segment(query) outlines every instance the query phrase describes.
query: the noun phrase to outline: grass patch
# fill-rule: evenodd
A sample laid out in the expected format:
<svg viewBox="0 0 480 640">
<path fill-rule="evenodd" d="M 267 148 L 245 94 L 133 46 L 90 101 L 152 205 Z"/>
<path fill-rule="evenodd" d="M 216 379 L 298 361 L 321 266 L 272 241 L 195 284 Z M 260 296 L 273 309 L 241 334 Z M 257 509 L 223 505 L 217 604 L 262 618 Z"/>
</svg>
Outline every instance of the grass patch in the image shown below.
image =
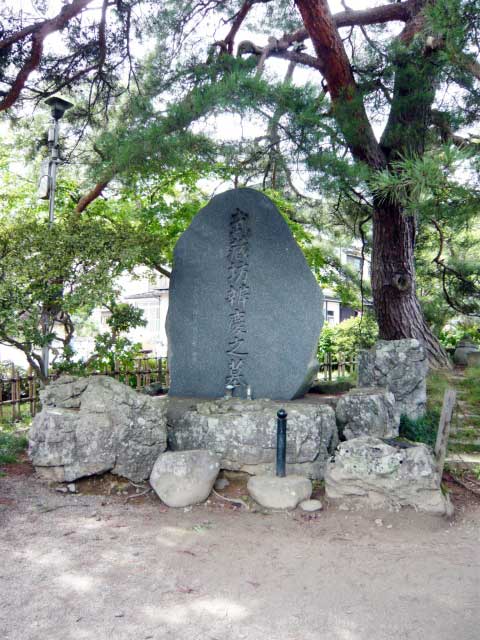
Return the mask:
<svg viewBox="0 0 480 640">
<path fill-rule="evenodd" d="M 458 439 L 478 439 L 480 438 L 480 434 L 476 429 L 470 428 L 466 428 L 464 429 L 460 429 L 455 432 L 455 438 Z"/>
<path fill-rule="evenodd" d="M 448 451 L 454 453 L 475 454 L 480 453 L 480 444 L 467 443 L 459 444 L 454 442 L 450 442 L 448 447 Z"/>
<path fill-rule="evenodd" d="M 428 409 L 424 416 L 415 420 L 411 419 L 404 415 L 401 416 L 399 431 L 399 437 L 415 442 L 421 442 L 433 447 L 435 444 L 440 415 L 440 411 L 436 410 Z"/>
<path fill-rule="evenodd" d="M 480 367 L 469 367 L 465 369 L 464 379 L 459 382 L 459 387 L 462 399 L 470 405 L 474 409 L 480 411 Z"/>
<path fill-rule="evenodd" d="M 334 394 L 348 391 L 356 386 L 356 378 L 355 374 L 350 376 L 345 376 L 339 377 L 331 381 L 327 381 L 317 380 L 313 386 L 308 390 L 313 393 L 326 394 Z"/>
<path fill-rule="evenodd" d="M 30 416 L 22 416 L 24 421 L 14 421 L 4 418 L 0 423 L 0 464 L 7 464 L 17 462 L 19 456 L 26 448 L 28 444 L 28 439 L 26 435 L 26 431 L 31 421 Z"/>
<path fill-rule="evenodd" d="M 448 388 L 454 388 L 457 386 L 451 378 L 451 372 L 444 370 L 435 370 L 430 372 L 427 378 L 427 411 L 439 412 L 442 406 L 445 392 Z"/>
<path fill-rule="evenodd" d="M 14 463 L 18 461 L 18 455 L 24 451 L 28 444 L 27 436 L 18 434 L 14 432 L 9 432 L 0 430 L 0 464 Z"/>
</svg>

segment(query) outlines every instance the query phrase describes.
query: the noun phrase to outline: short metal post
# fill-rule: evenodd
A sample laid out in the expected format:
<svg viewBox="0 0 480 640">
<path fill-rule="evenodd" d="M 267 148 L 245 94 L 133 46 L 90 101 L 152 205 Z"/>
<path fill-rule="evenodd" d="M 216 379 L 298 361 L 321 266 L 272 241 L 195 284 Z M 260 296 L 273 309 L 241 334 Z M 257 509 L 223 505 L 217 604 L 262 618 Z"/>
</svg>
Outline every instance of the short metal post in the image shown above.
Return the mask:
<svg viewBox="0 0 480 640">
<path fill-rule="evenodd" d="M 277 413 L 277 438 L 276 461 L 276 477 L 286 477 L 286 441 L 287 419 L 287 414 L 284 409 L 280 409 Z"/>
</svg>

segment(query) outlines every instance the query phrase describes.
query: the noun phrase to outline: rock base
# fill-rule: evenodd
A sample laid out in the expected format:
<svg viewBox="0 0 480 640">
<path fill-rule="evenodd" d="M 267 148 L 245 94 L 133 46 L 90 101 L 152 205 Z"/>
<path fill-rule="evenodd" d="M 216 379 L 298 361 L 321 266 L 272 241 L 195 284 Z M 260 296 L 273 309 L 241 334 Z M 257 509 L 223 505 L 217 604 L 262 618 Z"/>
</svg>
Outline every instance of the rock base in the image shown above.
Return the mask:
<svg viewBox="0 0 480 640">
<path fill-rule="evenodd" d="M 288 510 L 295 509 L 299 503 L 309 500 L 312 492 L 312 483 L 306 478 L 302 476 L 294 475 L 284 477 L 268 476 L 261 475 L 250 478 L 247 485 L 248 492 L 255 501 L 265 508 Z"/>
<path fill-rule="evenodd" d="M 409 506 L 421 511 L 438 515 L 451 515 L 452 508 L 448 498 L 440 490 L 440 481 L 434 457 L 428 447 L 422 444 L 401 448 L 389 445 L 377 438 L 365 436 L 357 438 L 340 444 L 333 459 L 328 463 L 325 478 L 325 491 L 328 499 L 351 503 L 358 507 L 399 509 L 404 506 Z"/>
<path fill-rule="evenodd" d="M 170 398 L 168 413 L 168 437 L 170 450 L 179 451 L 193 449 L 207 449 L 217 454 L 221 460 L 221 468 L 236 471 L 245 471 L 253 475 L 273 473 L 276 456 L 276 424 L 278 409 L 283 408 L 288 412 L 287 444 L 287 473 L 293 473 L 317 479 L 323 478 L 326 463 L 339 441 L 333 408 L 325 405 L 300 402 L 288 402 L 282 403 L 269 400 L 247 400 L 235 399 L 208 401 L 178 398 Z"/>
<path fill-rule="evenodd" d="M 109 471 L 136 482 L 147 479 L 158 456 L 166 447 L 166 400 L 145 396 L 109 377 L 97 376 L 82 378 L 62 376 L 41 392 L 42 410 L 34 419 L 29 436 L 29 454 L 39 476 L 46 479 L 64 482 L 70 482 L 79 478 Z"/>
</svg>

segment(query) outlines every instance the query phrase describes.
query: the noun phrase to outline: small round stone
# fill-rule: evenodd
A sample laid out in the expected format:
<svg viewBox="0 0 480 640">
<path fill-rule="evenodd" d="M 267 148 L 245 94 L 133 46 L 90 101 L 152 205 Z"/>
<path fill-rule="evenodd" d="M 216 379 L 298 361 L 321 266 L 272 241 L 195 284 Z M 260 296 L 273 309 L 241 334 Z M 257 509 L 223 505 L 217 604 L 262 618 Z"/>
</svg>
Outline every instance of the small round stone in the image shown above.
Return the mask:
<svg viewBox="0 0 480 640">
<path fill-rule="evenodd" d="M 312 499 L 308 500 L 306 500 L 300 503 L 299 506 L 303 511 L 309 512 L 313 512 L 318 511 L 323 509 L 323 506 L 320 500 Z"/>
<path fill-rule="evenodd" d="M 295 509 L 299 503 L 309 499 L 312 492 L 312 484 L 310 480 L 304 476 L 294 475 L 290 475 L 283 477 L 261 475 L 259 476 L 252 476 L 247 483 L 247 490 L 251 497 L 262 506 L 271 509 Z"/>
</svg>

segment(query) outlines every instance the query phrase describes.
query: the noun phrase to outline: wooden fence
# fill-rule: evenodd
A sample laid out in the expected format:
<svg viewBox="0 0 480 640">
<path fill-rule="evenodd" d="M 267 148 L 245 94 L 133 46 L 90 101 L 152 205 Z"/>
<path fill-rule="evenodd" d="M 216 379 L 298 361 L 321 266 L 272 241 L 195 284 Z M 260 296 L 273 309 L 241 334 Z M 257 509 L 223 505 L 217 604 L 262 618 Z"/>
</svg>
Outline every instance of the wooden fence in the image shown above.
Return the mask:
<svg viewBox="0 0 480 640">
<path fill-rule="evenodd" d="M 16 420 L 21 418 L 25 413 L 31 417 L 35 416 L 40 404 L 39 396 L 40 382 L 37 376 L 30 372 L 26 375 L 21 376 L 13 365 L 10 376 L 0 378 L 0 421 L 4 418 Z M 167 358 L 144 358 L 136 360 L 134 368 L 130 370 L 119 367 L 112 370 L 106 369 L 93 372 L 90 375 L 105 375 L 113 377 L 121 382 L 139 390 L 153 383 L 159 383 L 167 390 L 169 386 L 169 375 Z M 329 381 L 352 374 L 356 371 L 357 362 L 354 357 L 347 359 L 341 354 L 336 358 L 327 353 L 321 362 L 317 379 Z"/>
<path fill-rule="evenodd" d="M 320 359 L 320 366 L 317 379 L 327 381 L 331 381 L 337 379 L 337 378 L 351 375 L 355 373 L 357 369 L 357 360 L 355 355 L 351 356 L 348 358 L 343 354 L 339 354 L 338 357 L 334 356 L 330 353 L 326 353 L 322 361 Z"/>
<path fill-rule="evenodd" d="M 34 417 L 40 405 L 39 390 L 41 386 L 39 378 L 30 371 L 25 375 L 20 375 L 16 368 L 12 365 L 10 376 L 0 378 L 0 420 L 5 418 L 17 420 L 26 414 Z M 169 375 L 167 358 L 143 358 L 135 361 L 134 369 L 124 369 L 116 366 L 114 370 L 106 369 L 91 372 L 90 375 L 105 375 L 113 377 L 123 383 L 129 385 L 134 389 L 139 390 L 153 383 L 159 383 L 167 390 L 169 385 Z"/>
</svg>

